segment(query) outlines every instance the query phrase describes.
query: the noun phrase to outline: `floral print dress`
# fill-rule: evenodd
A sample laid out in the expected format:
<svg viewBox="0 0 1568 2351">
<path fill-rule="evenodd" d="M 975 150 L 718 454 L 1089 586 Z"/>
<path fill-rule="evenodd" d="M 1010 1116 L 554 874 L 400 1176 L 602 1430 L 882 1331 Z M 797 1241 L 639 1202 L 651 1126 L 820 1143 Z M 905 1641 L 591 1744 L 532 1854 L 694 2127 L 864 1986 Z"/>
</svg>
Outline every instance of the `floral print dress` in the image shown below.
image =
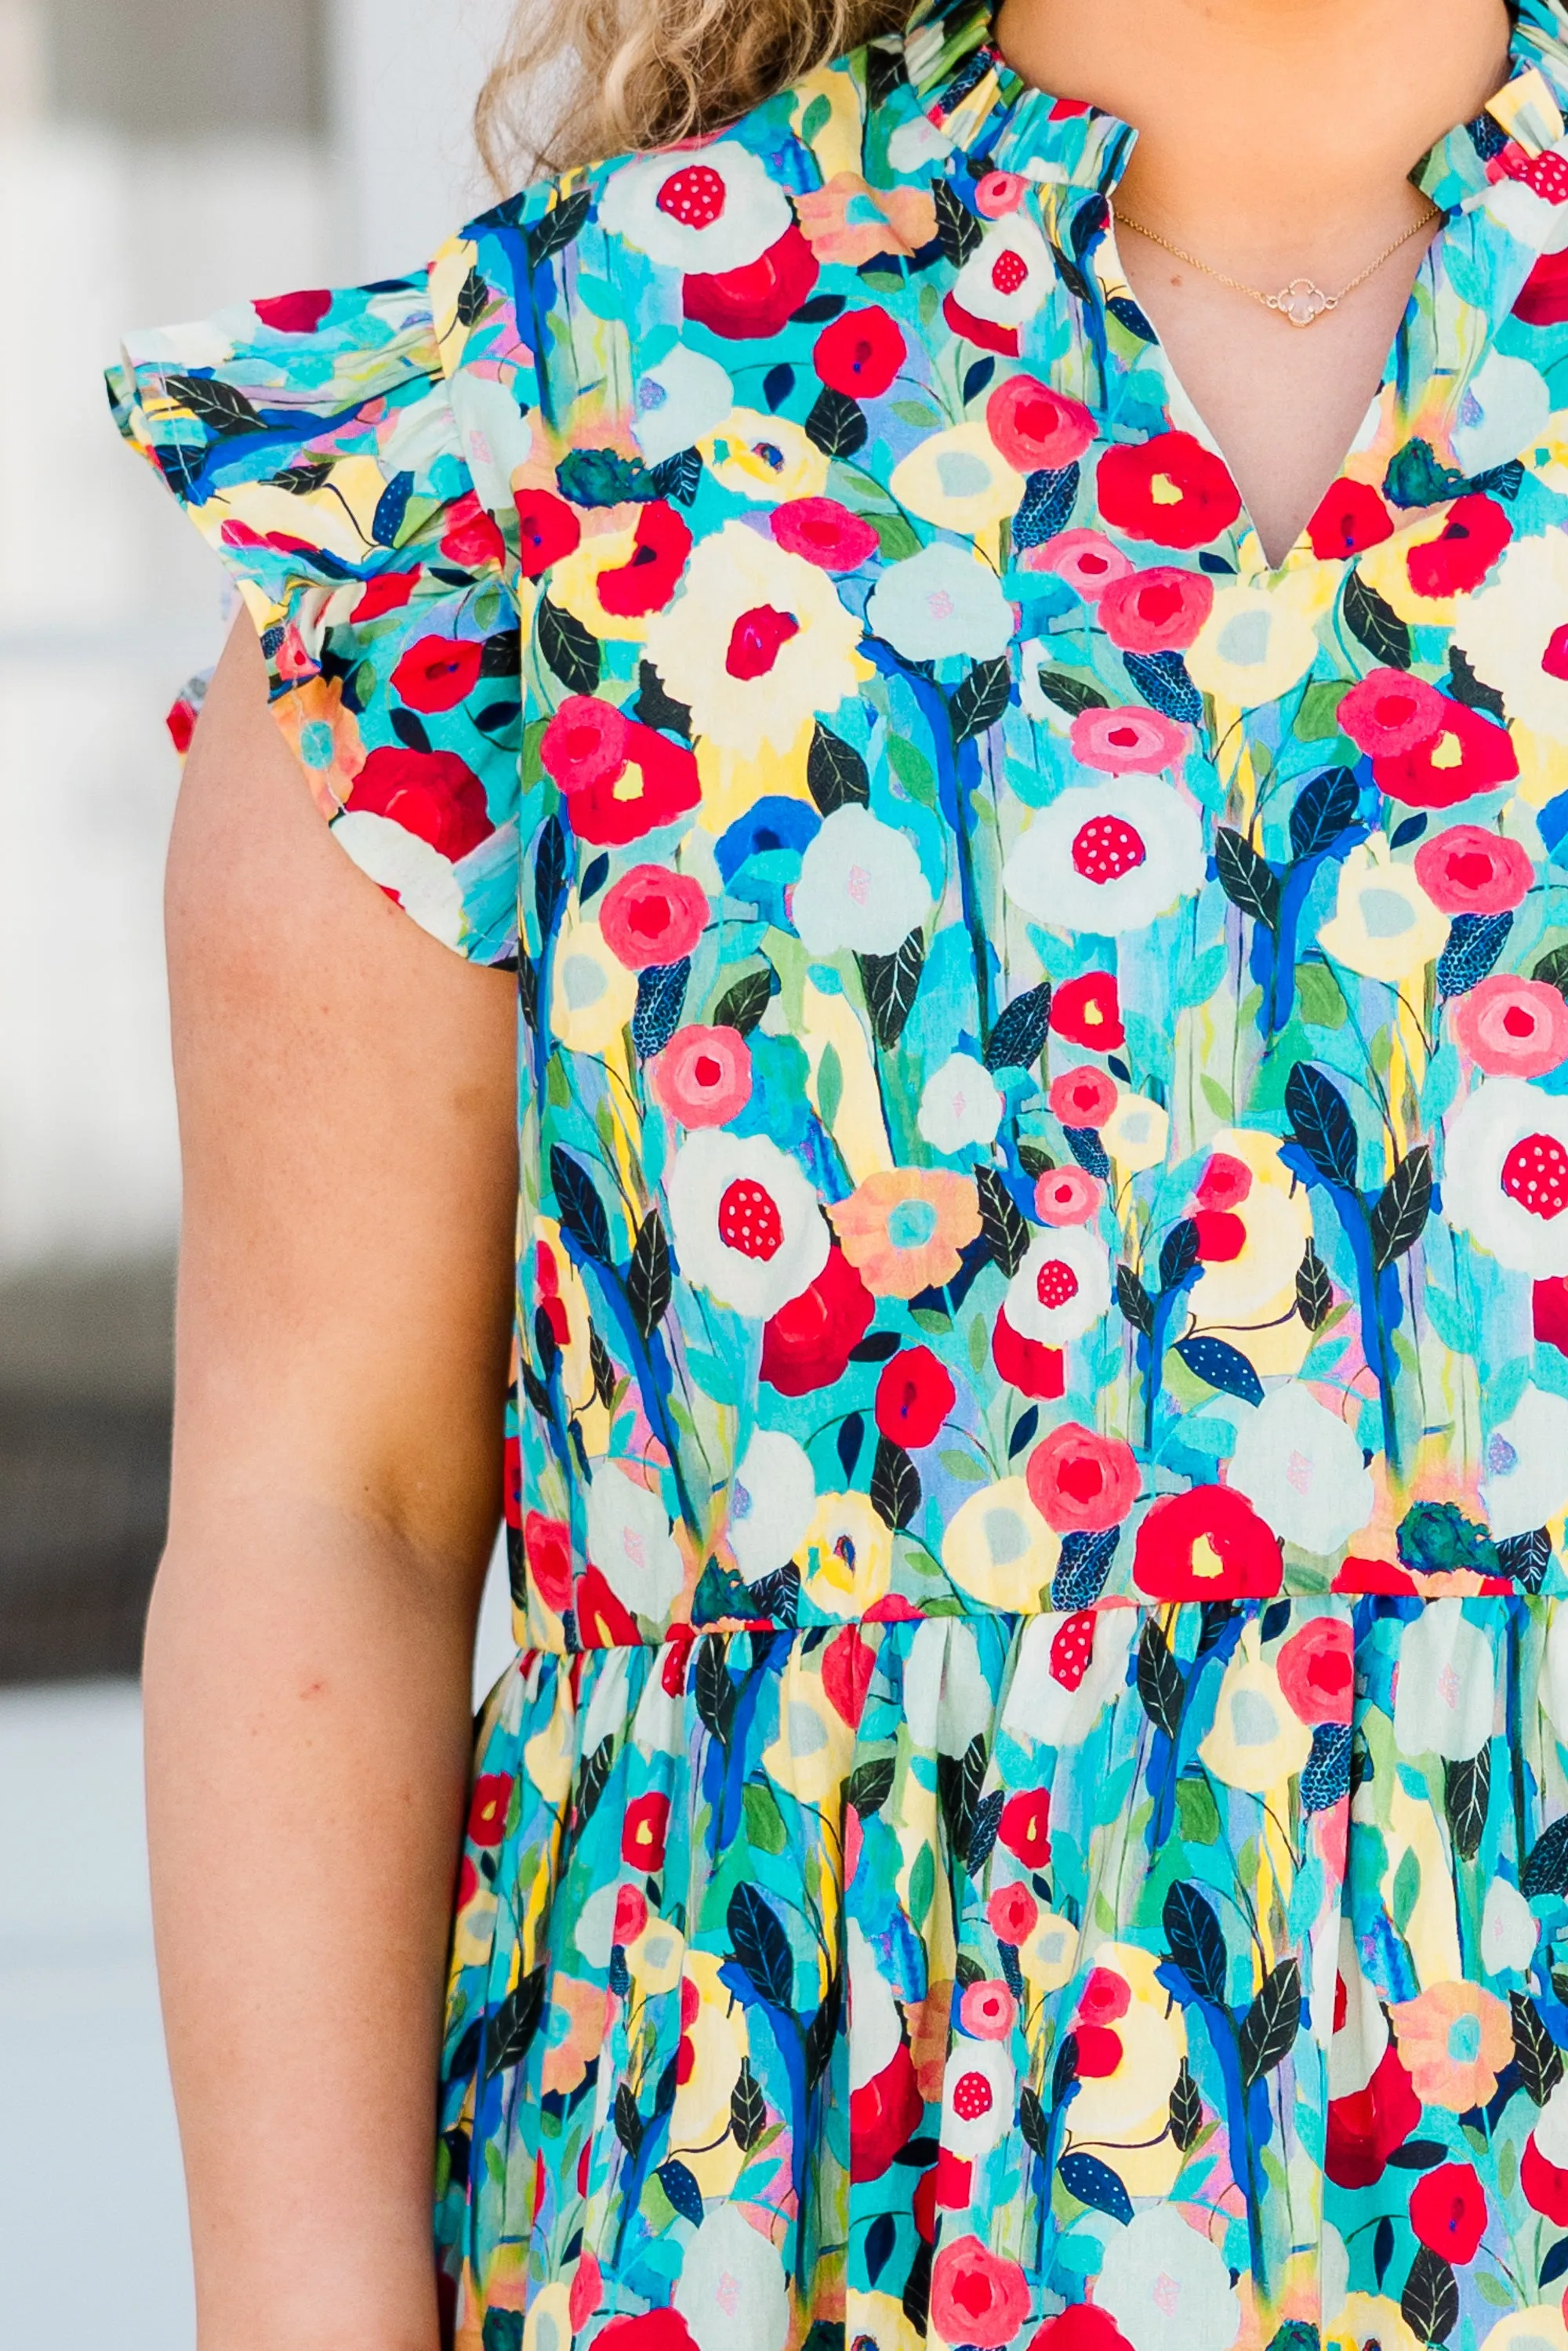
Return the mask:
<svg viewBox="0 0 1568 2351">
<path fill-rule="evenodd" d="M 237 575 L 271 666 L 276 712 L 343 848 L 430 933 L 518 980 L 522 1167 L 508 1518 L 518 1656 L 484 1708 L 454 1936 L 435 2220 L 447 2325 L 464 2351 L 1568 2351 L 1568 27 L 1550 0 L 1526 0 L 1507 88 L 1417 173 L 1445 215 L 1362 432 L 1301 541 L 1276 569 L 1120 271 L 1109 204 L 1133 132 L 1020 84 L 963 4 L 816 73 L 712 141 L 577 172 L 499 206 L 406 280 L 267 300 L 134 343 L 112 382 L 120 423 Z"/>
</svg>

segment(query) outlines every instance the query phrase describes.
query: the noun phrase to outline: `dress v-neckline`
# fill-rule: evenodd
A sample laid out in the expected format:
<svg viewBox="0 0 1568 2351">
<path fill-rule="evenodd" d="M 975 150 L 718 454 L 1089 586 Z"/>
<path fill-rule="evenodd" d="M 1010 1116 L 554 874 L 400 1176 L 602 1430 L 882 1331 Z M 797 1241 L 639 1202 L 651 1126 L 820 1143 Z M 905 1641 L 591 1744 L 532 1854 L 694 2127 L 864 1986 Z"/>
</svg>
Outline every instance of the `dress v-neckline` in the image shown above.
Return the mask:
<svg viewBox="0 0 1568 2351">
<path fill-rule="evenodd" d="M 1135 305 L 1151 335 L 1145 349 L 1164 382 L 1166 422 L 1170 428 L 1188 431 L 1225 465 L 1240 498 L 1240 511 L 1227 534 L 1239 578 L 1267 585 L 1282 579 L 1304 562 L 1320 560 L 1311 541 L 1312 520 L 1367 439 L 1390 386 L 1399 381 L 1413 323 L 1418 313 L 1423 279 L 1429 277 L 1435 285 L 1448 225 L 1447 214 L 1439 221 L 1419 261 L 1380 370 L 1355 433 L 1321 487 L 1292 541 L 1278 559 L 1271 562 L 1225 446 L 1184 381 L 1166 340 L 1133 292 L 1119 252 L 1113 208 L 1092 256 L 1095 279 L 1103 305 L 1121 296 Z"/>
</svg>

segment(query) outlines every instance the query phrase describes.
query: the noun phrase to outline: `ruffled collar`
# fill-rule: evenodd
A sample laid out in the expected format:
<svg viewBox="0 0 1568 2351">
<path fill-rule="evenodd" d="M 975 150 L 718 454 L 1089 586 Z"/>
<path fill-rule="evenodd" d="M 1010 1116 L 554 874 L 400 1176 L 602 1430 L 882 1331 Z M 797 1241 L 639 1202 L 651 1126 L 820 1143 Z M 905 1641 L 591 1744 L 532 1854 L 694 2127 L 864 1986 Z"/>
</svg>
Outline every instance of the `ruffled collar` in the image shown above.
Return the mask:
<svg viewBox="0 0 1568 2351">
<path fill-rule="evenodd" d="M 922 111 L 969 160 L 1044 183 L 1110 192 L 1126 167 L 1137 133 L 1114 115 L 1080 102 L 1058 100 L 1030 84 L 1010 66 L 996 46 L 991 0 L 918 0 L 903 41 L 905 70 Z M 1490 184 L 1488 164 L 1509 138 L 1533 155 L 1559 143 L 1568 123 L 1568 0 L 1522 0 L 1511 47 L 1511 76 L 1474 121 L 1457 126 L 1436 143 L 1412 177 L 1433 201 L 1451 213 L 1483 198 Z"/>
</svg>

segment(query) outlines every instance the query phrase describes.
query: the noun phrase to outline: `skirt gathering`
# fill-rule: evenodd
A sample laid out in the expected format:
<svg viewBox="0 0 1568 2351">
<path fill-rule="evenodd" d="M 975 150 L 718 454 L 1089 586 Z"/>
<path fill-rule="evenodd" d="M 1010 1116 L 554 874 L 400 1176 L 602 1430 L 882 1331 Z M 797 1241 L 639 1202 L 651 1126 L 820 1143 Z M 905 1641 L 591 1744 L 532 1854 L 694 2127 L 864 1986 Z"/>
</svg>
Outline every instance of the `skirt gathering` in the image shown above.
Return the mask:
<svg viewBox="0 0 1568 2351">
<path fill-rule="evenodd" d="M 1345 1594 L 702 1635 L 655 1646 L 520 1656 L 486 1707 L 459 1896 L 440 2117 L 438 2225 L 447 2323 L 461 2351 L 558 2351 L 601 2335 L 617 2351 L 918 2351 L 922 2344 L 1076 2351 L 1312 2351 L 1312 2346 L 1560 2351 L 1568 2255 L 1568 1821 L 1560 1730 L 1568 1729 L 1568 1613 L 1554 1600 Z"/>
</svg>

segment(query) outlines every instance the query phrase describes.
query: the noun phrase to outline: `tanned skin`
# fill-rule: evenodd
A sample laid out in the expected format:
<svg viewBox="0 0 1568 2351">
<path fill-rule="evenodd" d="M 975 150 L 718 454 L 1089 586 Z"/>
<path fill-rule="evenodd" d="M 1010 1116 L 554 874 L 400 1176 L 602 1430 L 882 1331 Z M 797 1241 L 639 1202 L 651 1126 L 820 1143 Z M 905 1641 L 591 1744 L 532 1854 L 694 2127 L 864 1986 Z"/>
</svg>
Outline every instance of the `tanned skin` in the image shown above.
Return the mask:
<svg viewBox="0 0 1568 2351">
<path fill-rule="evenodd" d="M 1093 101 L 1137 128 L 1140 136 L 1115 202 L 1129 215 L 1242 282 L 1272 292 L 1302 274 L 1334 292 L 1427 209 L 1407 175 L 1441 135 L 1477 114 L 1507 78 L 1509 24 L 1502 0 L 1005 0 L 997 24 L 999 47 L 1026 78 L 1056 96 Z M 1375 392 L 1429 238 L 1416 236 L 1338 309 L 1301 330 L 1125 230 L 1117 246 L 1132 289 L 1159 333 L 1183 386 L 1227 458 L 1270 562 L 1283 559 L 1337 474 Z"/>
<path fill-rule="evenodd" d="M 219 669 L 189 764 L 171 856 L 168 934 L 186 1186 L 172 1516 L 146 1648 L 150 1815 L 161 1970 L 191 2195 L 202 2351 L 436 2351 L 430 2228 L 433 2112 L 444 1950 L 467 1769 L 472 1631 L 500 1491 L 500 1404 L 507 1367 L 514 1197 L 513 985 L 425 938 L 331 843 L 269 713 L 257 643 L 242 622 Z M 1269 288 L 1303 272 L 1337 287 L 1421 212 L 1406 174 L 1437 136 L 1475 113 L 1504 78 L 1507 33 L 1502 0 L 1005 0 L 999 42 L 1032 82 L 1112 109 L 1142 132 L 1122 194 L 1126 211 L 1230 273 Z M 1375 389 L 1423 250 L 1415 239 L 1342 311 L 1300 332 L 1126 232 L 1121 248 L 1131 282 L 1232 467 L 1271 559 L 1286 552 L 1339 468 Z"/>
</svg>

